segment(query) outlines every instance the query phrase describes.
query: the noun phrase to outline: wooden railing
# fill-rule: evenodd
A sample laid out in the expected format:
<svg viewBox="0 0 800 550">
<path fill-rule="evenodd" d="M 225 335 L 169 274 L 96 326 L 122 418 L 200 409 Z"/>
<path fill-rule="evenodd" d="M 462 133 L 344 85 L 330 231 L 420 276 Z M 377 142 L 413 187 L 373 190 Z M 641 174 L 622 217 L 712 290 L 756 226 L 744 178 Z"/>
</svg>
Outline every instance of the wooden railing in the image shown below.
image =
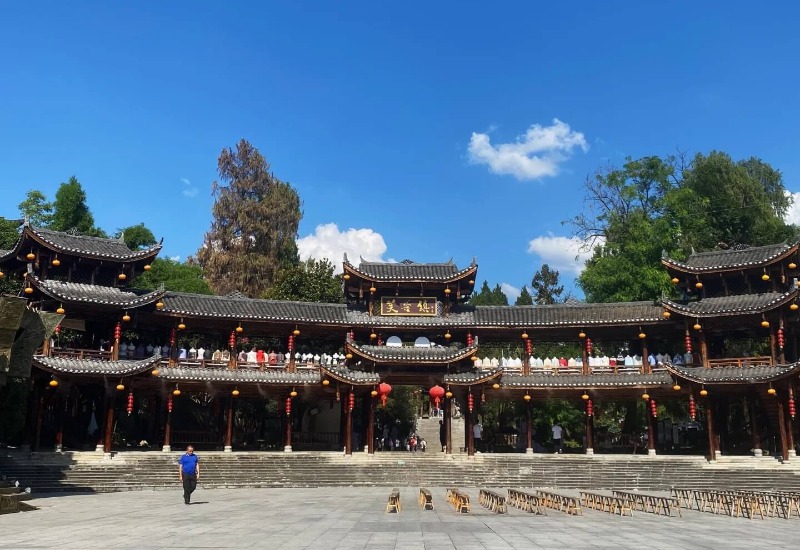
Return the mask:
<svg viewBox="0 0 800 550">
<path fill-rule="evenodd" d="M 340 434 L 337 432 L 320 432 L 316 433 L 292 432 L 292 447 L 299 449 L 303 447 L 310 448 L 324 448 L 332 450 L 340 450 Z"/>
<path fill-rule="evenodd" d="M 102 351 L 94 349 L 66 348 L 52 348 L 51 352 L 51 356 L 56 357 L 103 360 L 111 360 L 111 351 Z"/>
<path fill-rule="evenodd" d="M 738 367 L 761 366 L 772 366 L 772 360 L 770 356 L 756 356 L 754 357 L 739 357 L 727 358 L 709 359 L 708 363 L 710 367 L 718 367 L 727 366 Z"/>
</svg>

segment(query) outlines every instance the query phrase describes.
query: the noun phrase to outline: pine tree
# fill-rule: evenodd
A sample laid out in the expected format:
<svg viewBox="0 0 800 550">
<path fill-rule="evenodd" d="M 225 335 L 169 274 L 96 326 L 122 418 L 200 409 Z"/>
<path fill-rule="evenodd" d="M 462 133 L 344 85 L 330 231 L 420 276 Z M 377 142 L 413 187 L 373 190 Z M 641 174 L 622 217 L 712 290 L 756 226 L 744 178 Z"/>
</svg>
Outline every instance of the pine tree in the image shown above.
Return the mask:
<svg viewBox="0 0 800 550">
<path fill-rule="evenodd" d="M 523 286 L 521 290 L 520 294 L 517 298 L 514 305 L 517 306 L 524 306 L 533 305 L 533 298 L 527 288 L 527 286 Z"/>
<path fill-rule="evenodd" d="M 559 272 L 550 268 L 548 264 L 542 264 L 540 270 L 536 272 L 532 280 L 531 286 L 532 286 L 534 302 L 538 305 L 554 304 L 562 301 L 561 297 L 564 291 L 564 286 L 559 284 Z"/>
<path fill-rule="evenodd" d="M 280 269 L 293 266 L 299 262 L 296 241 L 299 223 L 302 216 L 300 196 L 291 185 L 281 181 L 272 174 L 268 162 L 248 141 L 241 139 L 235 149 L 223 149 L 218 161 L 219 181 L 213 182 L 212 191 L 215 201 L 212 210 L 213 220 L 197 256 L 206 278 L 215 293 L 223 294 L 238 290 L 249 297 L 260 297 L 273 285 Z"/>
<path fill-rule="evenodd" d="M 56 193 L 53 205 L 53 212 L 49 228 L 56 231 L 63 231 L 76 230 L 79 234 L 94 236 L 106 236 L 105 232 L 97 228 L 94 224 L 94 218 L 86 202 L 87 198 L 84 189 L 76 177 L 72 175 L 66 183 L 62 183 Z"/>
</svg>

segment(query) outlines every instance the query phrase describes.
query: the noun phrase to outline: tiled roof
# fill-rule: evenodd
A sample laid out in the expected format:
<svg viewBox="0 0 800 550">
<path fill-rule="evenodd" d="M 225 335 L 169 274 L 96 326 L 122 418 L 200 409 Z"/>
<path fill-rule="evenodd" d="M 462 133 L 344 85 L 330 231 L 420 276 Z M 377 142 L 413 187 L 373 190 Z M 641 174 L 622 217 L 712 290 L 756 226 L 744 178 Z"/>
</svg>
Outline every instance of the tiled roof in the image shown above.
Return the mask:
<svg viewBox="0 0 800 550">
<path fill-rule="evenodd" d="M 451 260 L 445 263 L 418 263 L 408 260 L 400 262 L 366 262 L 362 259 L 358 267 L 351 264 L 345 255 L 344 265 L 346 270 L 354 273 L 368 280 L 380 282 L 417 282 L 446 282 L 455 281 L 469 274 L 477 271 L 477 264 L 475 260 L 467 267 L 460 270 Z"/>
<path fill-rule="evenodd" d="M 409 316 L 369 316 L 367 311 L 351 305 L 250 299 L 167 292 L 163 298 L 165 313 L 190 317 L 211 317 L 241 320 L 256 320 L 295 323 L 310 323 L 380 328 L 401 327 L 514 327 L 527 328 L 564 326 L 585 327 L 599 325 L 658 323 L 663 322 L 661 305 L 651 302 L 635 302 L 604 304 L 589 304 L 585 303 L 536 306 L 477 306 L 461 305 L 453 306 L 448 316 L 413 317 Z"/>
<path fill-rule="evenodd" d="M 672 385 L 670 374 L 663 372 L 648 374 L 607 374 L 577 375 L 556 375 L 538 374 L 526 376 L 516 375 L 503 375 L 501 382 L 501 388 L 572 388 L 589 389 L 601 387 L 650 387 L 662 385 Z"/>
<path fill-rule="evenodd" d="M 444 377 L 444 383 L 456 385 L 472 385 L 483 384 L 489 381 L 497 379 L 501 377 L 503 372 L 503 368 L 498 368 L 493 370 L 477 372 L 473 371 L 461 373 L 456 373 L 446 374 Z"/>
<path fill-rule="evenodd" d="M 325 365 L 321 367 L 323 374 L 328 374 L 330 377 L 345 383 L 349 383 L 357 385 L 370 385 L 380 383 L 380 377 L 377 373 L 355 370 L 342 366 Z"/>
<path fill-rule="evenodd" d="M 64 282 L 55 280 L 41 280 L 33 274 L 29 273 L 27 277 L 36 288 L 46 295 L 63 302 L 73 302 L 90 303 L 115 306 L 122 308 L 134 308 L 156 302 L 164 294 L 164 290 L 154 291 L 141 291 L 89 284 Z"/>
<path fill-rule="evenodd" d="M 81 256 L 125 262 L 139 260 L 156 256 L 162 247 L 161 243 L 142 250 L 130 250 L 122 239 L 113 239 L 80 235 L 64 232 L 59 232 L 35 227 L 28 225 L 23 232 L 16 250 L 27 237 L 31 237 L 59 252 Z"/>
<path fill-rule="evenodd" d="M 742 314 L 757 314 L 772 310 L 783 305 L 797 297 L 797 289 L 784 293 L 775 293 L 751 294 L 706 298 L 697 301 L 679 302 L 664 299 L 663 304 L 666 309 L 692 317 L 709 317 L 728 316 Z"/>
<path fill-rule="evenodd" d="M 763 383 L 782 379 L 800 371 L 800 362 L 788 365 L 776 366 L 724 366 L 707 368 L 701 367 L 689 367 L 674 365 L 665 365 L 669 371 L 682 378 L 696 383 L 709 384 Z"/>
<path fill-rule="evenodd" d="M 34 356 L 33 361 L 35 365 L 50 372 L 83 375 L 104 375 L 123 376 L 137 374 L 147 370 L 160 362 L 160 357 L 156 355 L 145 359 L 137 360 L 129 360 L 107 361 L 102 360 L 58 357 Z"/>
<path fill-rule="evenodd" d="M 759 267 L 770 264 L 787 256 L 797 251 L 798 244 L 789 245 L 785 243 L 772 245 L 694 253 L 683 263 L 666 257 L 662 259 L 662 263 L 667 267 L 690 273 L 699 273 L 713 271 Z"/>
<path fill-rule="evenodd" d="M 317 370 L 289 372 L 283 369 L 269 369 L 261 370 L 241 368 L 237 369 L 201 368 L 184 368 L 164 367 L 159 370 L 158 378 L 177 382 L 186 381 L 228 382 L 239 383 L 256 383 L 289 385 L 316 384 L 320 383 L 320 374 Z"/>
<path fill-rule="evenodd" d="M 469 347 L 454 345 L 446 347 L 430 347 L 426 348 L 411 346 L 395 347 L 367 345 L 360 346 L 352 342 L 347 342 L 347 348 L 357 355 L 374 362 L 393 362 L 436 363 L 447 363 L 457 361 L 468 357 L 476 352 L 478 348 L 477 343 Z"/>
</svg>

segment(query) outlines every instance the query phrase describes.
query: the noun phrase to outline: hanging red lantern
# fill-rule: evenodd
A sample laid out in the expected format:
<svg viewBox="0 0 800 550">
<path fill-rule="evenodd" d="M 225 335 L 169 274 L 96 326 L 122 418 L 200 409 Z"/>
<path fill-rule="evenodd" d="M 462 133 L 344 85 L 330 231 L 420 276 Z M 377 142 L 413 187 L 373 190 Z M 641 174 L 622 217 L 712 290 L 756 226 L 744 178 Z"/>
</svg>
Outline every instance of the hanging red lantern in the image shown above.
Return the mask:
<svg viewBox="0 0 800 550">
<path fill-rule="evenodd" d="M 293 335 L 289 335 L 288 340 L 288 345 L 287 347 L 289 352 L 292 352 L 294 349 L 294 337 Z"/>
<path fill-rule="evenodd" d="M 785 340 L 784 337 L 784 330 L 782 326 L 778 329 L 777 333 L 777 337 L 779 349 L 782 350 L 784 349 Z"/>
<path fill-rule="evenodd" d="M 348 340 L 354 343 L 355 339 L 354 331 L 351 329 L 348 334 Z"/>
<path fill-rule="evenodd" d="M 380 333 L 378 336 L 377 342 L 377 346 L 382 346 L 384 345 L 384 341 L 382 339 Z"/>
<path fill-rule="evenodd" d="M 167 403 L 167 407 L 168 413 L 172 413 L 173 409 L 173 396 L 171 393 L 168 397 Z"/>
<path fill-rule="evenodd" d="M 686 353 L 692 354 L 692 340 L 689 332 L 687 328 L 685 336 L 685 345 Z"/>
<path fill-rule="evenodd" d="M 468 347 L 470 347 L 472 346 L 474 342 L 471 332 L 468 332 L 466 338 L 466 342 Z"/>
<path fill-rule="evenodd" d="M 585 342 L 587 354 L 590 355 L 592 354 L 592 348 L 593 350 L 592 343 L 592 342 L 590 338 L 586 338 L 586 344 Z"/>
<path fill-rule="evenodd" d="M 229 339 L 229 347 L 233 349 L 234 348 L 236 347 L 236 335 L 235 331 L 231 331 L 231 333 Z"/>
<path fill-rule="evenodd" d="M 134 396 L 132 391 L 130 391 L 127 397 L 127 408 L 126 408 L 128 416 L 132 414 L 134 406 Z"/>
<path fill-rule="evenodd" d="M 121 324 L 122 323 L 118 322 L 115 327 L 114 332 L 114 339 L 118 342 L 121 338 Z"/>
<path fill-rule="evenodd" d="M 436 409 L 441 408 L 439 407 L 441 400 L 445 394 L 445 389 L 438 385 L 434 385 L 436 386 L 431 387 L 429 391 L 429 396 L 433 399 Z"/>
<path fill-rule="evenodd" d="M 354 409 L 355 405 L 355 396 L 352 390 L 349 394 L 349 410 L 351 413 Z"/>
<path fill-rule="evenodd" d="M 380 395 L 382 404 L 385 408 L 387 402 L 388 394 L 391 392 L 392 388 L 388 383 L 383 382 L 378 385 L 378 391 Z"/>
<path fill-rule="evenodd" d="M 468 395 L 467 401 L 468 409 L 471 413 L 472 412 L 474 408 L 474 400 L 473 396 L 470 391 Z"/>
<path fill-rule="evenodd" d="M 172 327 L 170 334 L 170 344 L 171 346 L 175 346 L 177 342 L 176 333 L 176 329 Z"/>
<path fill-rule="evenodd" d="M 285 404 L 285 408 L 286 416 L 290 416 L 291 414 L 292 402 L 290 397 L 287 397 L 286 400 Z"/>
<path fill-rule="evenodd" d="M 657 404 L 655 399 L 650 400 L 650 407 L 651 413 L 653 418 L 657 418 Z"/>
<path fill-rule="evenodd" d="M 586 414 L 589 418 L 593 416 L 593 401 L 589 398 L 586 402 Z"/>
<path fill-rule="evenodd" d="M 529 356 L 531 356 L 533 352 L 533 350 L 532 343 L 530 339 L 527 339 L 526 342 L 526 354 Z"/>
<path fill-rule="evenodd" d="M 54 332 L 57 336 L 60 332 L 61 331 L 60 324 L 55 327 Z"/>
<path fill-rule="evenodd" d="M 795 401 L 793 389 L 790 386 L 789 393 L 788 406 L 790 418 L 793 420 L 795 419 L 796 413 Z"/>
<path fill-rule="evenodd" d="M 690 394 L 689 397 L 689 415 L 692 421 L 696 421 L 696 403 L 694 398 L 692 394 Z"/>
</svg>

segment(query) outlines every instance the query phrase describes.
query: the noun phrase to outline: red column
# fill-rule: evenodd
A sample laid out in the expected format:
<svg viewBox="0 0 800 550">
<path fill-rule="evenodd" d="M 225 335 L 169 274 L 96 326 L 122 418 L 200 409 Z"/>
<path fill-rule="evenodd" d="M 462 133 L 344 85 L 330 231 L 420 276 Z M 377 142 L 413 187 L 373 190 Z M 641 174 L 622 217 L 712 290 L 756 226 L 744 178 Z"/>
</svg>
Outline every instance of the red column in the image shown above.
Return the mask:
<svg viewBox="0 0 800 550">
<path fill-rule="evenodd" d="M 291 406 L 291 398 L 287 398 L 286 402 L 285 431 L 285 443 L 284 452 L 292 452 L 292 429 Z"/>
<path fill-rule="evenodd" d="M 475 452 L 475 446 L 473 426 L 474 426 L 474 411 L 469 410 L 469 406 L 465 406 L 466 426 L 466 438 L 467 456 L 474 456 Z"/>
<path fill-rule="evenodd" d="M 233 406 L 234 397 L 230 397 L 228 401 L 227 414 L 227 419 L 226 434 L 224 450 L 226 452 L 232 452 L 232 440 L 233 418 L 234 409 Z"/>
<path fill-rule="evenodd" d="M 103 448 L 103 452 L 110 455 L 112 447 L 112 439 L 114 420 L 114 410 L 116 394 L 107 396 L 107 403 L 105 428 Z"/>
<path fill-rule="evenodd" d="M 652 409 L 655 405 L 655 400 L 652 399 L 646 402 L 647 411 L 646 411 L 648 427 L 648 455 L 652 456 L 656 455 L 655 421 L 657 421 L 652 413 Z"/>
<path fill-rule="evenodd" d="M 779 431 L 779 435 L 780 441 L 782 458 L 785 461 L 789 459 L 789 447 L 786 427 L 787 427 L 785 416 L 783 400 L 781 396 L 781 392 L 779 389 L 775 396 L 775 406 L 777 407 Z"/>
<path fill-rule="evenodd" d="M 452 434 L 451 430 L 452 408 L 452 399 L 445 399 L 444 416 L 445 435 L 446 445 L 446 454 L 451 455 L 452 453 Z"/>
<path fill-rule="evenodd" d="M 532 421 L 531 404 L 529 400 L 526 404 L 526 453 L 530 454 L 533 452 L 532 441 Z"/>
<path fill-rule="evenodd" d="M 709 460 L 712 461 L 716 460 L 716 450 L 717 452 L 716 436 L 714 428 L 713 411 L 713 404 L 710 397 L 706 397 L 705 409 L 707 429 L 709 450 Z"/>
<path fill-rule="evenodd" d="M 586 455 L 594 455 L 593 446 L 594 438 L 593 409 L 593 405 L 589 404 L 593 402 L 589 399 L 586 403 L 586 424 L 585 428 L 586 450 Z M 592 413 L 590 415 L 590 407 Z"/>
<path fill-rule="evenodd" d="M 366 433 L 368 454 L 374 454 L 374 442 L 375 438 L 374 433 L 374 426 L 375 418 L 374 420 L 375 408 L 375 399 L 371 397 L 369 398 L 368 407 L 369 412 L 368 417 L 368 421 Z"/>
<path fill-rule="evenodd" d="M 167 399 L 167 412 L 164 431 L 164 440 L 162 448 L 162 452 L 171 452 L 171 445 L 170 441 L 171 437 L 171 419 L 173 404 L 173 396 L 170 394 Z"/>
</svg>

